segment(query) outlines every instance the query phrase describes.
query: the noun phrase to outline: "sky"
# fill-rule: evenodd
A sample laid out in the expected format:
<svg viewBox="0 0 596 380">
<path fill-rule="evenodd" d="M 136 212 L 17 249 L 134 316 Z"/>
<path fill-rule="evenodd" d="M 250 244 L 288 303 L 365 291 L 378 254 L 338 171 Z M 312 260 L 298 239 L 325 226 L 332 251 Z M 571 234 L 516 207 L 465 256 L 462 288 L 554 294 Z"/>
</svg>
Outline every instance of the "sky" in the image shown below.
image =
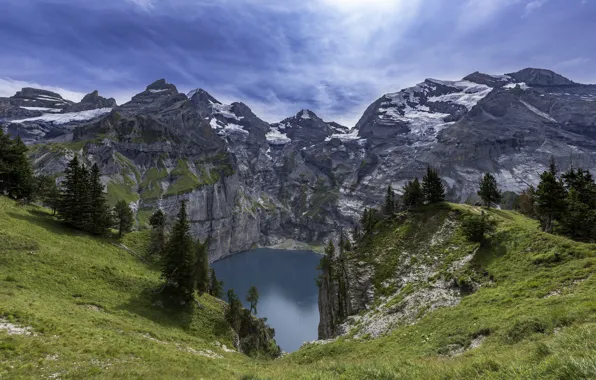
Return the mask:
<svg viewBox="0 0 596 380">
<path fill-rule="evenodd" d="M 61 93 L 65 98 L 76 100 L 97 88 L 102 96 L 114 97 L 121 105 L 156 79 L 164 78 L 184 93 L 200 86 L 224 103 L 242 101 L 264 120 L 275 123 L 307 107 L 326 120 L 353 126 L 370 104 L 384 94 L 419 83 L 426 78 L 459 79 L 475 71 L 500 74 L 531 67 L 548 68 L 580 83 L 596 83 L 596 0 L 151 0 L 0 0 L 0 96 L 11 96 L 23 86 L 46 88 Z"/>
</svg>

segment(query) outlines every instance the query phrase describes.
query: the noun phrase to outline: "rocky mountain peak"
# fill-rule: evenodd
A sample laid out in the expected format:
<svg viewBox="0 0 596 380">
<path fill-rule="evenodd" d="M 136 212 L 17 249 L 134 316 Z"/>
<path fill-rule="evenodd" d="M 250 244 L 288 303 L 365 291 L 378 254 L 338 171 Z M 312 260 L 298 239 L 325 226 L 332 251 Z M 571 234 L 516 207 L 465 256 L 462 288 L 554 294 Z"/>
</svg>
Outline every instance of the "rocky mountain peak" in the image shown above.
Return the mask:
<svg viewBox="0 0 596 380">
<path fill-rule="evenodd" d="M 60 94 L 47 90 L 26 87 L 19 91 L 12 98 L 22 98 L 29 99 L 39 97 L 54 98 L 60 100 L 64 100 Z"/>
<path fill-rule="evenodd" d="M 165 79 L 159 79 L 154 82 L 148 86 L 147 85 L 146 91 L 152 92 L 155 93 L 169 90 L 172 94 L 178 94 L 178 91 L 175 85 L 168 83 L 167 83 Z"/>
<path fill-rule="evenodd" d="M 576 85 L 576 83 L 550 70 L 537 68 L 526 68 L 517 72 L 506 74 L 513 78 L 518 82 L 523 82 L 530 86 L 565 86 Z"/>
<path fill-rule="evenodd" d="M 293 117 L 299 121 L 302 120 L 307 120 L 312 119 L 317 120 L 321 120 L 313 111 L 306 109 L 304 109 L 300 111 Z"/>
<path fill-rule="evenodd" d="M 108 99 L 100 96 L 98 91 L 94 89 L 94 91 L 84 96 L 82 100 L 78 103 L 71 106 L 64 110 L 67 112 L 77 112 L 97 109 L 108 108 L 113 108 L 117 106 L 115 99 L 111 98 Z"/>
<path fill-rule="evenodd" d="M 203 103 L 208 105 L 215 104 L 222 104 L 221 102 L 216 99 L 206 91 L 201 88 L 198 88 L 191 91 L 187 94 L 187 97 L 194 103 Z"/>
</svg>

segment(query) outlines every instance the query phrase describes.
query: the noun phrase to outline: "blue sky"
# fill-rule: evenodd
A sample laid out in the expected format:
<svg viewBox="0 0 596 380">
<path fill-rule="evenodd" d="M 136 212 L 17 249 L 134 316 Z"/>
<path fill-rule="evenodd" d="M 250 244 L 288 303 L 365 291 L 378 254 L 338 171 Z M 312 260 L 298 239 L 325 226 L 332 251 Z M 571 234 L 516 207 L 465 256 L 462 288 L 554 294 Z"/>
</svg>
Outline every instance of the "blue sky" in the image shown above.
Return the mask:
<svg viewBox="0 0 596 380">
<path fill-rule="evenodd" d="M 425 78 L 458 79 L 475 70 L 498 74 L 529 67 L 550 68 L 578 82 L 596 84 L 596 0 L 199 0 L 0 0 L 0 96 L 11 96 L 18 88 L 29 85 L 57 90 L 66 97 L 75 99 L 95 89 L 122 103 L 156 79 L 164 78 L 185 92 L 200 86 L 224 102 L 243 101 L 266 121 L 276 122 L 307 107 L 327 120 L 335 120 L 352 127 L 367 106 L 383 94 L 418 83 Z"/>
</svg>

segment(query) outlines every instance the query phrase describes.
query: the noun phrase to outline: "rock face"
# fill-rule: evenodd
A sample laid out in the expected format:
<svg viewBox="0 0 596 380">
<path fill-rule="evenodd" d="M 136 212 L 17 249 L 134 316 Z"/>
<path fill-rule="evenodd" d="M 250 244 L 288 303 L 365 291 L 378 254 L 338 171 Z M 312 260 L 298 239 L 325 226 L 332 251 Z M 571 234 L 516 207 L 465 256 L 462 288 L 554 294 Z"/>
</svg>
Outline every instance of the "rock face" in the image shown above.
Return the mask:
<svg viewBox="0 0 596 380">
<path fill-rule="evenodd" d="M 389 183 L 399 192 L 405 182 L 423 174 L 428 164 L 437 167 L 445 183 L 450 200 L 465 200 L 475 195 L 477 181 L 484 172 L 494 173 L 503 191 L 519 192 L 535 182 L 553 154 L 561 170 L 572 164 L 596 171 L 596 86 L 579 84 L 548 70 L 526 69 L 506 75 L 492 75 L 475 72 L 458 81 L 428 79 L 416 86 L 383 96 L 369 106 L 353 130 L 323 119 L 306 109 L 278 123 L 270 124 L 263 121 L 243 103 L 223 104 L 201 88 L 186 94 L 179 93 L 176 87 L 162 79 L 151 84 L 129 102 L 119 106 L 94 91 L 75 104 L 52 92 L 25 88 L 12 97 L 0 99 L 0 125 L 12 135 L 19 135 L 28 144 L 34 144 L 33 155 L 37 170 L 49 173 L 60 173 L 73 154 L 79 154 L 89 163 L 97 162 L 102 170 L 110 201 L 125 199 L 135 207 L 139 227 L 143 227 L 152 211 L 161 206 L 170 216 L 175 214 L 180 200 L 188 201 L 195 235 L 210 242 L 212 260 L 256 246 L 282 245 L 287 238 L 317 246 L 336 236 L 340 228 L 352 226 L 365 206 L 378 206 Z"/>
</svg>

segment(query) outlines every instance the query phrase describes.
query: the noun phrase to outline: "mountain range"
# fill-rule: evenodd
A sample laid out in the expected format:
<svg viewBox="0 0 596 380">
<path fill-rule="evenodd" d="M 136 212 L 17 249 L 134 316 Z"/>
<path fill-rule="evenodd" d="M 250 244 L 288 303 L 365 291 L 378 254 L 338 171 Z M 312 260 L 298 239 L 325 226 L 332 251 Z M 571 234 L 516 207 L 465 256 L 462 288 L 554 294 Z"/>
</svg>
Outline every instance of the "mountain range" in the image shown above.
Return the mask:
<svg viewBox="0 0 596 380">
<path fill-rule="evenodd" d="M 93 91 L 77 103 L 63 99 L 59 93 L 25 87 L 10 98 L 0 98 L 0 126 L 12 136 L 18 135 L 30 146 L 31 154 L 37 172 L 60 177 L 68 161 L 77 153 L 89 164 L 97 163 L 101 168 L 110 204 L 122 198 L 134 207 L 139 228 L 145 226 L 150 215 L 159 207 L 171 217 L 177 213 L 179 201 L 186 200 L 194 236 L 210 240 L 210 259 L 214 260 L 258 246 L 295 247 L 320 245 L 357 222 L 363 207 L 379 205 L 389 183 L 399 193 L 406 181 L 422 176 L 428 164 L 436 167 L 445 183 L 448 199 L 459 202 L 474 199 L 479 178 L 485 172 L 494 173 L 502 191 L 518 193 L 536 182 L 552 156 L 562 170 L 574 165 L 596 172 L 596 85 L 579 84 L 549 70 L 529 68 L 503 75 L 491 75 L 475 72 L 457 81 L 427 79 L 415 86 L 382 96 L 368 107 L 356 125 L 351 128 L 323 120 L 310 110 L 301 110 L 295 115 L 277 123 L 266 123 L 242 103 L 223 104 L 201 88 L 184 95 L 173 85 L 162 79 L 151 84 L 125 104 L 119 105 Z"/>
</svg>

